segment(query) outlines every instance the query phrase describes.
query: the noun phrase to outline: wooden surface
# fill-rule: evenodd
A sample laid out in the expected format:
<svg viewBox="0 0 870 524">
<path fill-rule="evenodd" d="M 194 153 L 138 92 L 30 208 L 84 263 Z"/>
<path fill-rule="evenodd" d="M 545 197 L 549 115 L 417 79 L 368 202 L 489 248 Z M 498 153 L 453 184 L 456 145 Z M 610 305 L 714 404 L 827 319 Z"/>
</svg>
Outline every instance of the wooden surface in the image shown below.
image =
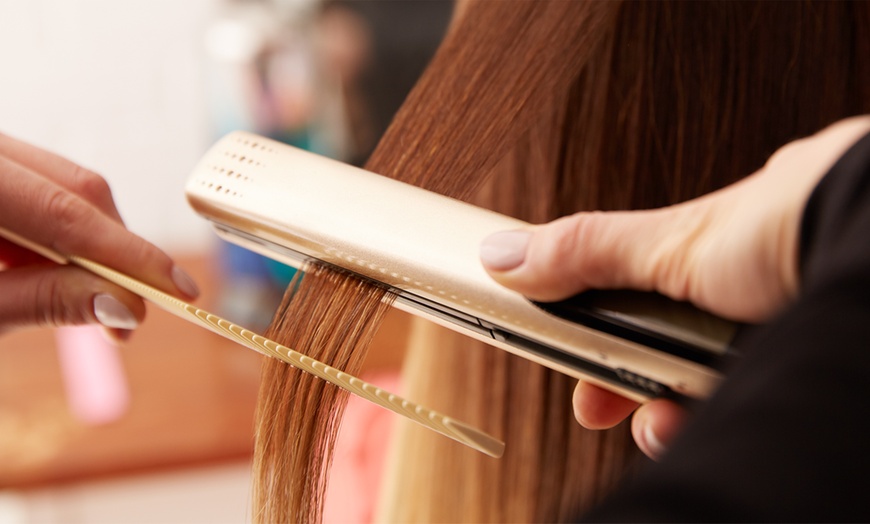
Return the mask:
<svg viewBox="0 0 870 524">
<path fill-rule="evenodd" d="M 30 329 L 0 337 L 0 487 L 36 485 L 92 477 L 221 461 L 249 456 L 252 449 L 252 427 L 262 357 L 258 354 L 149 305 L 147 320 L 119 350 L 131 398 L 127 411 L 116 421 L 100 425 L 89 425 L 78 420 L 69 410 L 52 329 Z M 369 368 L 395 367 L 402 357 L 407 323 L 404 312 L 391 312 L 376 341 Z M 204 293 L 195 304 L 214 311 L 221 280 L 207 257 L 179 259 L 180 264 L 194 276 Z"/>
</svg>

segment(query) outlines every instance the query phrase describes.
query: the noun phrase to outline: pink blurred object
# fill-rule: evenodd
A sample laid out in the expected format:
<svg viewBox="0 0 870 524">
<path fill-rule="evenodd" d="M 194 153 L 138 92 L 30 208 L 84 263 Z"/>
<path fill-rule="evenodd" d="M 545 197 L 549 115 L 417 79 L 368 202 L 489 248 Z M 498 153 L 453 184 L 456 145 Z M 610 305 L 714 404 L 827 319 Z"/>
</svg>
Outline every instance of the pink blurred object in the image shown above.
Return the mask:
<svg viewBox="0 0 870 524">
<path fill-rule="evenodd" d="M 112 422 L 120 418 L 126 412 L 129 405 L 129 390 L 118 348 L 106 339 L 99 326 L 59 327 L 56 332 L 58 351 L 69 407 L 74 416 L 83 423 L 91 425 L 98 425 Z"/>
<path fill-rule="evenodd" d="M 335 447 L 334 456 L 325 499 L 323 521 L 328 524 L 351 524 L 372 522 L 392 428 L 395 418 L 394 414 L 359 397 L 350 396 Z M 390 391 L 400 390 L 400 373 L 383 373 L 363 375 L 363 379 Z"/>
</svg>

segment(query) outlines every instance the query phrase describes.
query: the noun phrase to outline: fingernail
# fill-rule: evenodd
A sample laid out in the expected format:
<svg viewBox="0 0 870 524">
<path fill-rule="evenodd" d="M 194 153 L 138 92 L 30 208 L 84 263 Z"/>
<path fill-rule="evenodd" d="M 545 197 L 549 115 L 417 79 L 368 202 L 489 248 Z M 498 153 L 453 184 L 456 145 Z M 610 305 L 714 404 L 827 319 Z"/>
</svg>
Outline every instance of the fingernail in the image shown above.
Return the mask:
<svg viewBox="0 0 870 524">
<path fill-rule="evenodd" d="M 138 321 L 129 309 L 122 303 L 112 296 L 107 294 L 100 294 L 94 297 L 94 313 L 100 323 L 106 327 L 130 330 L 138 327 Z"/>
<path fill-rule="evenodd" d="M 487 269 L 501 271 L 513 269 L 522 264 L 525 259 L 527 249 L 532 233 L 528 231 L 517 230 L 494 233 L 483 240 L 480 246 L 480 258 L 483 264 Z"/>
<path fill-rule="evenodd" d="M 190 297 L 195 297 L 199 296 L 200 292 L 198 287 L 192 278 L 188 274 L 178 267 L 174 266 L 171 273 L 172 279 L 177 288 Z"/>
<path fill-rule="evenodd" d="M 665 452 L 667 448 L 655 434 L 652 429 L 650 424 L 644 425 L 643 434 L 644 441 L 648 452 L 656 459 L 662 456 Z"/>
</svg>

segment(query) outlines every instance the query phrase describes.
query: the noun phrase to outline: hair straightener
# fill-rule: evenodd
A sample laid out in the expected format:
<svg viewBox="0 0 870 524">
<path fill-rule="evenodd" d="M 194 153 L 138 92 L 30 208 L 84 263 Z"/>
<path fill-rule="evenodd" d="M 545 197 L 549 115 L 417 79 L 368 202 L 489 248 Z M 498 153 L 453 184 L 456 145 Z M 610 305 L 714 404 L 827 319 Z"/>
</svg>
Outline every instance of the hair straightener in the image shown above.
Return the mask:
<svg viewBox="0 0 870 524">
<path fill-rule="evenodd" d="M 693 307 L 652 293 L 621 291 L 592 291 L 558 303 L 536 303 L 495 283 L 486 273 L 478 260 L 479 242 L 493 232 L 530 227 L 527 223 L 249 133 L 235 132 L 218 141 L 198 163 L 185 189 L 191 207 L 212 223 L 220 237 L 273 259 L 296 267 L 313 258 L 388 286 L 398 296 L 394 306 L 573 377 L 586 380 L 638 401 L 664 396 L 679 399 L 702 399 L 709 395 L 720 380 L 722 367 L 736 354 L 730 346 L 736 326 Z"/>
</svg>

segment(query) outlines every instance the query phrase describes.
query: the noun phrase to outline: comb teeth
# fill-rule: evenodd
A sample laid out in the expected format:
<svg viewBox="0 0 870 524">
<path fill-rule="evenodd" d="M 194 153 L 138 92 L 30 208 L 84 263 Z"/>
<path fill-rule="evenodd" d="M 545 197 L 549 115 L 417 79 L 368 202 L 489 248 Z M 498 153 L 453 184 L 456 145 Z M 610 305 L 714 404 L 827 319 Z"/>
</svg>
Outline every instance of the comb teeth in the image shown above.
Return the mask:
<svg viewBox="0 0 870 524">
<path fill-rule="evenodd" d="M 503 442 L 477 429 L 396 395 L 277 343 L 209 312 L 205 311 L 114 270 L 80 257 L 70 256 L 69 261 L 139 295 L 175 315 L 203 326 L 218 334 L 265 355 L 276 358 L 338 386 L 377 405 L 410 419 L 430 429 L 488 455 L 497 458 L 502 456 L 505 447 Z"/>
</svg>

